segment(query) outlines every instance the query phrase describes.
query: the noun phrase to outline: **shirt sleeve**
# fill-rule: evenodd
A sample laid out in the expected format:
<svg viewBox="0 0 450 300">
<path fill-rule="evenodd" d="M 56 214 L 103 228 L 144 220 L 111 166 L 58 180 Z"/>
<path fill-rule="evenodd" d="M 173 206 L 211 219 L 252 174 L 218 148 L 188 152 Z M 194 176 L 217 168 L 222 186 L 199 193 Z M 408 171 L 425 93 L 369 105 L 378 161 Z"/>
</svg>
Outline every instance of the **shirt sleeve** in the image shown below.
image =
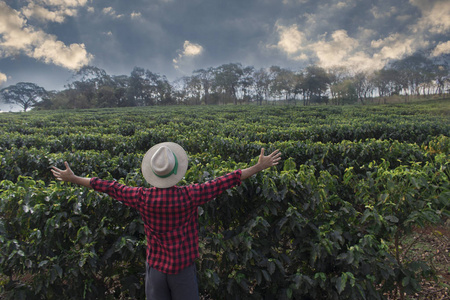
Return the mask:
<svg viewBox="0 0 450 300">
<path fill-rule="evenodd" d="M 124 204 L 133 208 L 138 208 L 138 201 L 142 192 L 142 188 L 135 187 L 131 187 L 121 184 L 116 181 L 111 181 L 103 180 L 95 177 L 90 179 L 90 183 L 93 189 L 96 191 L 105 193 L 117 200 L 124 203 Z"/>
<path fill-rule="evenodd" d="M 205 203 L 214 199 L 224 191 L 233 187 L 237 186 L 241 184 L 241 178 L 242 170 L 237 170 L 227 174 L 216 178 L 213 180 L 203 183 L 191 185 L 189 191 L 191 198 L 196 205 L 201 205 Z"/>
</svg>

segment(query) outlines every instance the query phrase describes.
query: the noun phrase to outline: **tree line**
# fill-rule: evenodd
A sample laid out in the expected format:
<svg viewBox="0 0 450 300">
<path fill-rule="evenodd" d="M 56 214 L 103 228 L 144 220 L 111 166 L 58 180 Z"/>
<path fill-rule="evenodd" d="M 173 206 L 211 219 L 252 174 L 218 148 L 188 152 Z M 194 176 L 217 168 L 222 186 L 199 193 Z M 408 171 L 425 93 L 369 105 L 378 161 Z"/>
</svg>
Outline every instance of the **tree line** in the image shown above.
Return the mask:
<svg viewBox="0 0 450 300">
<path fill-rule="evenodd" d="M 373 71 L 355 71 L 345 67 L 335 67 L 326 69 L 316 65 L 311 65 L 301 70 L 295 71 L 277 66 L 258 69 L 252 66 L 244 66 L 240 63 L 230 63 L 219 66 L 196 70 L 191 75 L 180 78 L 171 83 L 165 75 L 157 74 L 136 66 L 129 75 L 110 75 L 104 70 L 94 66 L 86 66 L 74 73 L 73 81 L 60 91 L 47 91 L 33 83 L 22 82 L 0 90 L 0 101 L 17 104 L 25 111 L 30 108 L 43 109 L 71 109 L 168 105 L 182 104 L 189 105 L 205 105 L 235 103 L 256 103 L 261 105 L 273 101 L 283 101 L 287 103 L 295 103 L 300 102 L 304 105 L 319 104 L 331 104 L 338 105 L 370 102 L 376 97 L 383 99 L 395 95 L 404 95 L 406 100 L 412 95 L 444 94 L 449 91 L 450 75 L 448 65 L 435 63 L 422 55 L 417 54 L 397 61 L 379 70 Z"/>
</svg>

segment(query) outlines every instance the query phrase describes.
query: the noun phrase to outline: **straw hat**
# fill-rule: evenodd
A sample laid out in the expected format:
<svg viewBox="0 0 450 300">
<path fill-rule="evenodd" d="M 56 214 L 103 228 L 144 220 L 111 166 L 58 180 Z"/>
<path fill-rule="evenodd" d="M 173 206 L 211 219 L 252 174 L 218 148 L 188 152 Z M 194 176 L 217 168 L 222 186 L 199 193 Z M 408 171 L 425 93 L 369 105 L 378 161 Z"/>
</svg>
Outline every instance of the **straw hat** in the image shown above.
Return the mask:
<svg viewBox="0 0 450 300">
<path fill-rule="evenodd" d="M 143 175 L 146 181 L 153 186 L 159 188 L 167 188 L 175 185 L 182 179 L 186 172 L 188 164 L 188 158 L 184 149 L 178 144 L 171 142 L 165 142 L 153 146 L 148 150 L 143 159 L 141 167 Z"/>
</svg>

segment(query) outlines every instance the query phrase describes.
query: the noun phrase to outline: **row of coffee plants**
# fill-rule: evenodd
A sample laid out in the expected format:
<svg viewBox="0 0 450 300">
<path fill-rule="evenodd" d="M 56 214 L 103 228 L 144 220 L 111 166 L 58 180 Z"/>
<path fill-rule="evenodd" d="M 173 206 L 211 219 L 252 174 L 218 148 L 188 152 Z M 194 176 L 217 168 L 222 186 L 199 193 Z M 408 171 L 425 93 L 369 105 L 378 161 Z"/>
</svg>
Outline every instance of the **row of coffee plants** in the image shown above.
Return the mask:
<svg viewBox="0 0 450 300">
<path fill-rule="evenodd" d="M 419 281 L 433 275 L 433 267 L 428 262 L 407 260 L 402 237 L 414 227 L 441 222 L 449 216 L 450 138 L 449 103 L 443 101 L 429 104 L 357 107 L 263 107 L 245 106 L 189 107 L 72 111 L 0 115 L 0 199 L 0 296 L 9 299 L 129 299 L 144 298 L 143 278 L 145 254 L 143 226 L 137 213 L 106 196 L 77 186 L 54 181 L 48 167 L 68 161 L 77 174 L 112 179 L 134 186 L 147 186 L 139 170 L 142 156 L 151 145 L 164 141 L 174 141 L 186 148 L 190 157 L 189 168 L 181 184 L 203 182 L 238 168 L 244 168 L 256 162 L 261 146 L 269 151 L 281 149 L 284 163 L 258 174 L 200 208 L 200 257 L 198 264 L 201 294 L 214 299 L 382 299 L 388 293 L 411 293 L 420 289 Z"/>
<path fill-rule="evenodd" d="M 311 108 L 286 108 L 275 107 L 268 109 L 247 106 L 238 108 L 232 107 L 226 111 L 222 109 L 213 111 L 203 108 L 193 111 L 187 108 L 173 108 L 169 111 L 160 109 L 148 113 L 131 110 L 124 112 L 125 116 L 111 112 L 84 112 L 81 118 L 80 114 L 52 113 L 49 117 L 43 113 L 36 113 L 32 117 L 11 115 L 0 119 L 0 124 L 5 133 L 0 138 L 0 145 L 7 148 L 11 146 L 22 147 L 46 147 L 51 152 L 58 152 L 76 149 L 83 150 L 91 149 L 107 150 L 113 154 L 118 154 L 125 151 L 146 151 L 148 143 L 161 139 L 186 139 L 189 134 L 191 152 L 203 152 L 202 145 L 207 146 L 212 137 L 223 137 L 239 139 L 245 141 L 260 141 L 264 143 L 297 140 L 309 140 L 315 142 L 339 142 L 343 140 L 359 141 L 369 138 L 394 140 L 420 144 L 428 142 L 429 137 L 449 133 L 449 125 L 446 116 L 431 116 L 422 111 L 405 113 L 402 108 L 392 107 L 388 110 L 380 111 L 362 107 L 352 111 L 347 108 L 332 108 L 315 111 Z"/>
</svg>

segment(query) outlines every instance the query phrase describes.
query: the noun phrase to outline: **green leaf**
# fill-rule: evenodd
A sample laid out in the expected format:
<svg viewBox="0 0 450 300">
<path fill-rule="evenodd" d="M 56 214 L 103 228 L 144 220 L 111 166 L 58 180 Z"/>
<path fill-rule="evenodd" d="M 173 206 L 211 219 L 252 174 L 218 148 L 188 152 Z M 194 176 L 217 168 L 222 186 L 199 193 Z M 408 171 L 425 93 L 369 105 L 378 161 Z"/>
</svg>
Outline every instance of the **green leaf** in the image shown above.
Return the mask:
<svg viewBox="0 0 450 300">
<path fill-rule="evenodd" d="M 289 299 L 291 299 L 293 295 L 293 290 L 290 288 L 289 287 L 286 291 L 287 297 Z"/>
<path fill-rule="evenodd" d="M 268 263 L 268 270 L 270 274 L 273 274 L 275 271 L 275 263 L 273 261 L 269 260 Z"/>
<path fill-rule="evenodd" d="M 262 273 L 264 278 L 267 282 L 270 282 L 271 281 L 271 277 L 267 271 L 265 270 L 261 270 Z"/>
<path fill-rule="evenodd" d="M 346 286 L 347 280 L 347 274 L 343 273 L 341 277 L 338 278 L 336 282 L 336 287 L 339 295 L 340 294 L 344 291 L 344 290 Z"/>
<path fill-rule="evenodd" d="M 58 276 L 61 278 L 62 278 L 63 272 L 62 268 L 57 264 L 56 264 L 53 266 L 57 272 Z"/>
<path fill-rule="evenodd" d="M 408 276 L 407 276 L 403 278 L 402 281 L 402 286 L 404 287 L 408 286 L 410 281 L 410 277 Z"/>
<path fill-rule="evenodd" d="M 389 221 L 393 223 L 398 223 L 399 221 L 399 219 L 395 216 L 392 215 L 384 217 L 385 219 L 385 220 Z"/>
<path fill-rule="evenodd" d="M 296 170 L 296 164 L 293 158 L 289 158 L 285 160 L 283 166 L 283 171 L 287 171 Z"/>
<path fill-rule="evenodd" d="M 47 264 L 48 264 L 49 261 L 48 260 L 44 260 L 42 261 L 38 264 L 38 266 L 39 268 L 45 266 Z"/>
</svg>

